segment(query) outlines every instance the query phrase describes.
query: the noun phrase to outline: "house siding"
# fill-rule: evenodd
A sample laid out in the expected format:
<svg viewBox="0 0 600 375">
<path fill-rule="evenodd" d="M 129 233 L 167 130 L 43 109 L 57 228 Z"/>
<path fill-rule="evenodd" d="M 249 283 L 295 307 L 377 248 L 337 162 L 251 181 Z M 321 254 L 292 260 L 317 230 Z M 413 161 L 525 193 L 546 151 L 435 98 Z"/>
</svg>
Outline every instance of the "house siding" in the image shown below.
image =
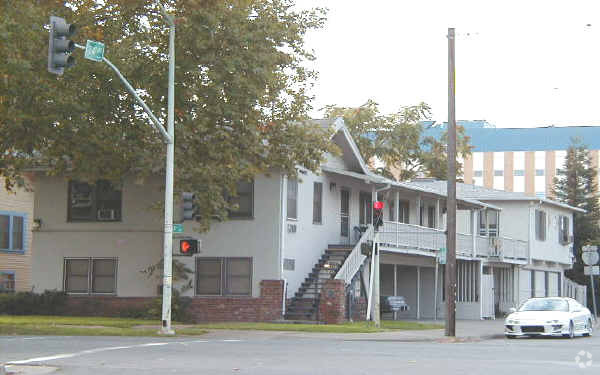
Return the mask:
<svg viewBox="0 0 600 375">
<path fill-rule="evenodd" d="M 4 187 L 4 180 L 0 178 L 0 212 L 4 212 L 24 217 L 24 251 L 10 252 L 0 250 L 0 272 L 10 272 L 15 274 L 15 291 L 27 291 L 31 290 L 31 282 L 32 240 L 31 230 L 33 226 L 33 210 L 34 194 L 18 187 L 14 192 L 8 192 Z M 26 182 L 31 182 L 31 176 L 26 176 Z"/>
</svg>

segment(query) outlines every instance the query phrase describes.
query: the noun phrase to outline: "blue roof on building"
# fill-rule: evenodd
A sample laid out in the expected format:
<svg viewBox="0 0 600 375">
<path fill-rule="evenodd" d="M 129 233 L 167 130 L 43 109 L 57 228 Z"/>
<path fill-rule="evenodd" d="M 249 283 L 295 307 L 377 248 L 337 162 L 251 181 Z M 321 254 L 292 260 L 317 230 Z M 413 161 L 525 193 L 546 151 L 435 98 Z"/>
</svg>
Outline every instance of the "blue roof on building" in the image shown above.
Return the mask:
<svg viewBox="0 0 600 375">
<path fill-rule="evenodd" d="M 473 152 L 531 151 L 565 150 L 570 146 L 573 138 L 578 138 L 590 149 L 600 149 L 600 126 L 539 127 L 535 128 L 497 128 L 482 120 L 476 121 L 456 121 L 465 128 L 465 133 L 471 138 L 470 142 L 474 147 Z M 435 124 L 423 123 L 424 131 L 422 136 L 432 136 L 439 139 L 446 128 L 447 123 Z"/>
</svg>

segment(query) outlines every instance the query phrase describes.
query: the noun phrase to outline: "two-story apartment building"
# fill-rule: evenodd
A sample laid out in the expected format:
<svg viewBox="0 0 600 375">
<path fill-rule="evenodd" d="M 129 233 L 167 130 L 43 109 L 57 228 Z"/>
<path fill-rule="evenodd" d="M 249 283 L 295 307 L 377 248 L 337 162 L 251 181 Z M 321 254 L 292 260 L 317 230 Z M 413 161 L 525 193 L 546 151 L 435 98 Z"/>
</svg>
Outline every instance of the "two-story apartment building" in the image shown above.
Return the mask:
<svg viewBox="0 0 600 375">
<path fill-rule="evenodd" d="M 360 245 L 375 239 L 381 252 L 381 295 L 404 295 L 411 309 L 398 315 L 402 317 L 431 318 L 443 316 L 443 268 L 437 260 L 440 250 L 445 247 L 445 193 L 436 187 L 391 181 L 370 172 L 342 120 L 321 120 L 321 126 L 334 128 L 332 140 L 342 151 L 340 156 L 328 155 L 317 174 L 301 170 L 298 178 L 292 179 L 276 171 L 239 183 L 239 208 L 226 222 L 214 222 L 208 233 L 198 233 L 193 220 L 183 221 L 184 231 L 174 238 L 193 236 L 202 240 L 199 255 L 173 257 L 191 270 L 192 288 L 183 291 L 183 295 L 192 297 L 191 311 L 196 320 L 276 320 L 284 315 L 290 319 L 318 319 L 320 292 L 325 279 L 342 279 L 349 293 L 358 297 L 366 295 L 370 267 Z M 160 260 L 162 252 L 162 214 L 150 207 L 162 199 L 160 175 L 142 182 L 127 177 L 119 188 L 103 182 L 92 185 L 38 173 L 35 182 L 35 219 L 42 224 L 34 233 L 36 251 L 33 260 L 33 284 L 36 290 L 53 289 L 64 290 L 72 296 L 73 309 L 91 305 L 96 312 L 114 313 L 118 309 L 140 306 L 159 293 L 159 279 L 149 279 L 141 271 Z M 458 317 L 478 319 L 490 314 L 484 307 L 488 298 L 493 300 L 493 282 L 488 275 L 492 266 L 505 267 L 530 264 L 529 239 L 502 239 L 511 252 L 496 253 L 488 234 L 495 230 L 490 220 L 483 236 L 475 218 L 480 211 L 496 218 L 503 209 L 494 202 L 482 201 L 469 196 L 459 196 L 458 207 L 471 221 L 464 233 L 458 235 L 459 280 Z M 381 231 L 375 236 L 372 225 L 372 202 L 377 199 L 385 201 L 386 220 Z M 528 218 L 514 218 L 527 227 Z M 183 287 L 184 282 L 176 282 L 176 287 Z"/>
<path fill-rule="evenodd" d="M 31 258 L 32 238 L 31 233 L 33 226 L 33 193 L 23 188 L 18 187 L 12 192 L 7 191 L 4 186 L 4 181 L 0 178 L 0 293 L 4 292 L 27 291 L 31 289 Z"/>
</svg>

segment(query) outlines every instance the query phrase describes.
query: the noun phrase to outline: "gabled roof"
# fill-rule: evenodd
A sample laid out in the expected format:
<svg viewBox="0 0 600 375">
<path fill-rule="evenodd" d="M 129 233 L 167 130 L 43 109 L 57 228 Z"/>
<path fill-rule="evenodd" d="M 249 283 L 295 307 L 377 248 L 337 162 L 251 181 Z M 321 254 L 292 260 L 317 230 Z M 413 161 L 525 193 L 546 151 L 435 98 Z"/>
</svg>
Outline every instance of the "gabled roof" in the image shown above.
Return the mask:
<svg viewBox="0 0 600 375">
<path fill-rule="evenodd" d="M 509 192 L 501 190 L 491 189 L 479 186 L 461 183 L 457 182 L 456 186 L 457 198 L 465 199 L 474 199 L 480 201 L 531 201 L 542 202 L 551 205 L 579 212 L 585 212 L 585 210 L 549 199 L 536 197 L 517 192 Z M 407 183 L 416 187 L 426 187 L 447 195 L 447 181 L 431 179 L 418 179 Z"/>
</svg>

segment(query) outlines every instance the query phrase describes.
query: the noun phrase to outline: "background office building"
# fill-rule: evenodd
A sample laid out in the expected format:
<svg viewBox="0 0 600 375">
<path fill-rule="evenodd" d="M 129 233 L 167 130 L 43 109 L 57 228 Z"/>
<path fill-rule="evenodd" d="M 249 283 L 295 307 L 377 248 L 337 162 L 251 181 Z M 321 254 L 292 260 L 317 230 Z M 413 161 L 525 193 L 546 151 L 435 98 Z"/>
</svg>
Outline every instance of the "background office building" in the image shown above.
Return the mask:
<svg viewBox="0 0 600 375">
<path fill-rule="evenodd" d="M 464 127 L 473 148 L 472 155 L 463 161 L 463 177 L 465 182 L 494 189 L 524 193 L 541 197 L 550 197 L 555 176 L 564 163 L 568 148 L 572 143 L 572 139 L 579 138 L 589 150 L 595 169 L 599 166 L 600 127 L 588 126 L 521 128 L 497 128 L 483 120 L 481 121 L 458 121 L 458 124 Z M 425 135 L 439 137 L 446 128 L 446 124 L 436 124 L 432 122 L 425 122 Z"/>
</svg>

